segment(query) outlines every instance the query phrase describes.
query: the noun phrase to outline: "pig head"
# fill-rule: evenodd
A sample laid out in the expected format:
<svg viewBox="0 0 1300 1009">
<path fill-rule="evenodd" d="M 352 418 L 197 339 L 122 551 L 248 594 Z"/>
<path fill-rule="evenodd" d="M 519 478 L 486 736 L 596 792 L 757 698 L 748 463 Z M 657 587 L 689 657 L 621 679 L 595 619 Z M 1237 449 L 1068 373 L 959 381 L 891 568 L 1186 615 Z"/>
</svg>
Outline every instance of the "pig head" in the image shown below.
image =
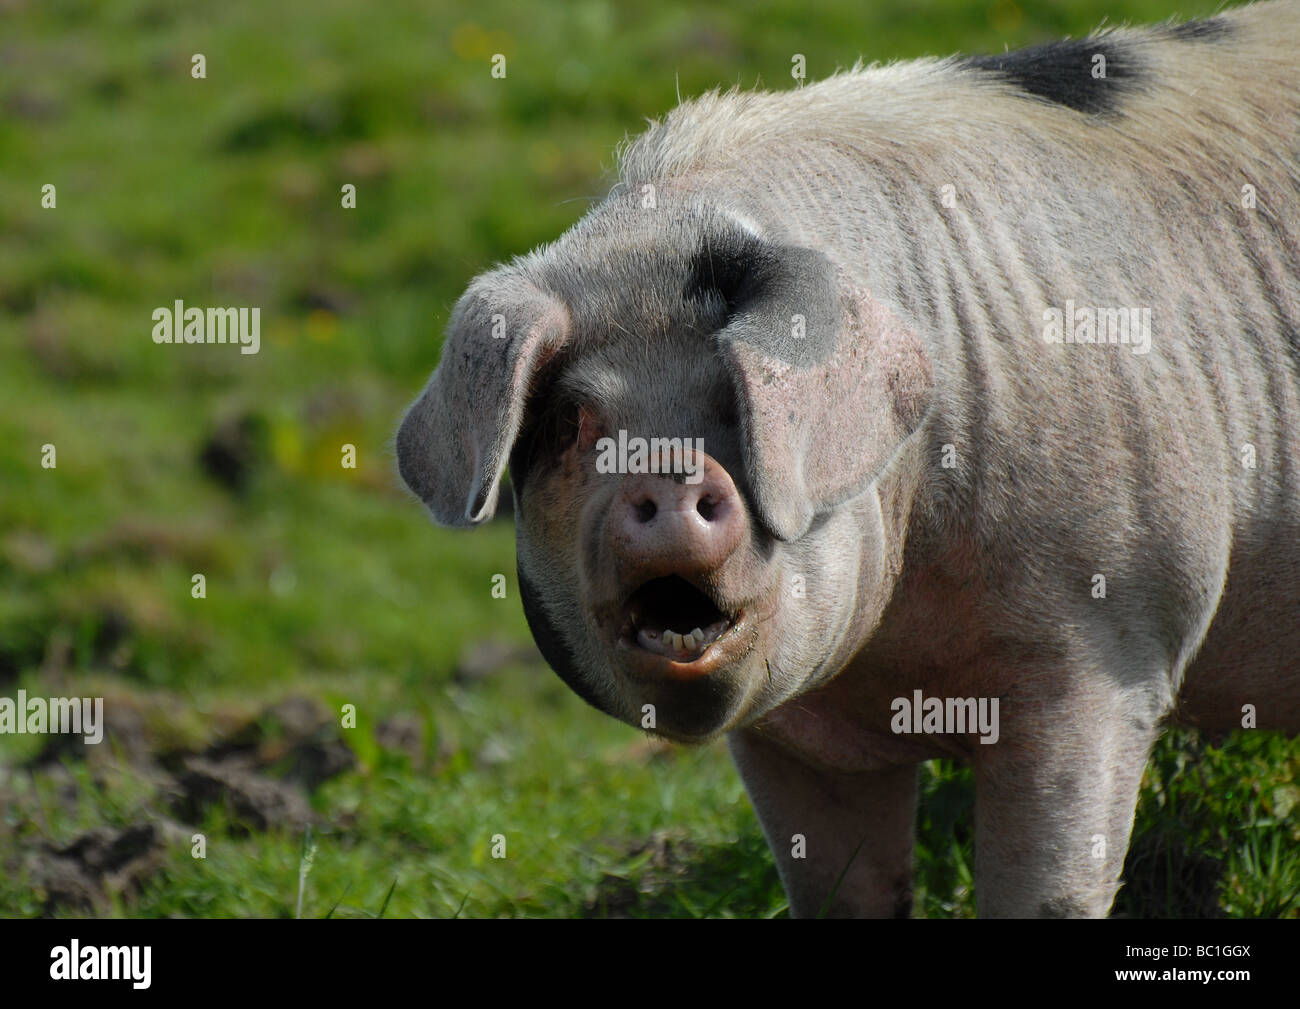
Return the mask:
<svg viewBox="0 0 1300 1009">
<path fill-rule="evenodd" d="M 702 741 L 750 722 L 840 668 L 852 646 L 850 628 L 864 620 L 862 574 L 877 582 L 885 545 L 871 484 L 922 418 L 931 378 L 922 345 L 877 306 L 855 294 L 823 252 L 761 239 L 708 205 L 686 206 L 665 230 L 660 217 L 618 199 L 543 255 L 481 276 L 455 307 L 440 365 L 402 424 L 396 443 L 401 475 L 443 525 L 464 527 L 485 521 L 494 511 L 499 480 L 508 462 L 517 503 L 518 575 L 525 614 L 545 659 L 583 699 L 615 717 L 680 741 Z M 813 578 L 830 607 L 785 606 Z"/>
</svg>

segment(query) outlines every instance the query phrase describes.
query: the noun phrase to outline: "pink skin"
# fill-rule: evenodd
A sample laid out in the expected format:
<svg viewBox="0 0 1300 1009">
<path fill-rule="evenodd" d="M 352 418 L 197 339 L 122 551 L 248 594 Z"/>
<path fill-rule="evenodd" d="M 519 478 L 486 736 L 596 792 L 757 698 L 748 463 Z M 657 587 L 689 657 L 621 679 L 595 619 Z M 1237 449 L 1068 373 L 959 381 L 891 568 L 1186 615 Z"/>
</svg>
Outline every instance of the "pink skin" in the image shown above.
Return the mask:
<svg viewBox="0 0 1300 1009">
<path fill-rule="evenodd" d="M 650 473 L 627 477 L 612 504 L 608 527 L 612 550 L 628 584 L 642 585 L 654 579 L 674 574 L 692 582 L 704 582 L 727 563 L 743 542 L 746 522 L 743 507 L 731 477 L 714 459 L 700 453 L 691 464 L 702 469 L 699 483 L 688 483 L 680 477 Z M 723 645 L 710 662 L 701 661 L 741 614 L 723 613 L 722 617 L 702 627 L 661 628 L 645 621 L 636 604 L 629 607 L 628 622 L 622 629 L 629 662 L 637 673 L 684 678 L 705 674 L 728 649 Z M 702 641 L 690 637 L 694 629 L 702 631 Z"/>
</svg>

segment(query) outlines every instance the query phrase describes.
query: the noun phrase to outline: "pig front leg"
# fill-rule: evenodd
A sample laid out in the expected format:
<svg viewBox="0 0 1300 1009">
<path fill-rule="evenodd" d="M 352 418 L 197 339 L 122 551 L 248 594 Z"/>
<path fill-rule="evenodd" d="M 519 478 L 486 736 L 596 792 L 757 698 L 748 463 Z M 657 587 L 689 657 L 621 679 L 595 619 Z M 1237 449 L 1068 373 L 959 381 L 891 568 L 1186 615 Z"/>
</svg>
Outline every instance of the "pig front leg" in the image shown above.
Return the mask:
<svg viewBox="0 0 1300 1009">
<path fill-rule="evenodd" d="M 1076 708 L 1074 715 L 1030 720 L 1028 726 L 1004 714 L 1002 726 L 1015 725 L 1015 732 L 990 746 L 974 746 L 973 763 L 976 785 L 975 895 L 979 917 L 1106 917 L 1117 891 L 1134 818 L 1140 780 L 1154 738 L 1156 717 L 1145 702 L 1114 697 Z"/>
<path fill-rule="evenodd" d="M 741 730 L 728 736 L 730 749 L 774 857 L 794 918 L 816 917 L 825 906 L 826 917 L 907 917 L 912 908 L 912 864 L 917 766 L 895 766 L 868 773 L 832 772 L 811 767 L 751 730 Z M 849 866 L 837 891 L 835 883 Z"/>
</svg>

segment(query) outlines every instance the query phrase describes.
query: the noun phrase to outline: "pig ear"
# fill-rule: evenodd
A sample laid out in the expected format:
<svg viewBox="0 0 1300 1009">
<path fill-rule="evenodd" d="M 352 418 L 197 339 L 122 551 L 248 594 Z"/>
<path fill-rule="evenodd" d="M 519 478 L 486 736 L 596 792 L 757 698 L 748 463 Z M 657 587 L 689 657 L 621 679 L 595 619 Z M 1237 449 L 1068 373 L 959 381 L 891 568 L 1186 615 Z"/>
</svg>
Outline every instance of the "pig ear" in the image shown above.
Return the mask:
<svg viewBox="0 0 1300 1009">
<path fill-rule="evenodd" d="M 407 412 L 396 438 L 399 471 L 406 484 L 420 497 L 440 525 L 473 526 L 490 519 L 496 510 L 500 479 L 518 435 L 530 386 L 539 369 L 568 339 L 569 319 L 565 305 L 516 274 L 499 271 L 479 279 L 462 297 L 453 311 L 439 364 L 421 396 Z"/>
<path fill-rule="evenodd" d="M 928 404 L 933 383 L 929 359 L 922 342 L 881 304 L 843 282 L 826 255 L 808 248 L 774 246 L 747 238 L 708 273 L 730 309 L 729 323 L 716 335 L 739 399 L 747 475 L 760 521 L 779 538 L 791 542 L 806 533 L 815 515 L 863 492 L 889 461 L 903 440 L 918 427 Z"/>
</svg>

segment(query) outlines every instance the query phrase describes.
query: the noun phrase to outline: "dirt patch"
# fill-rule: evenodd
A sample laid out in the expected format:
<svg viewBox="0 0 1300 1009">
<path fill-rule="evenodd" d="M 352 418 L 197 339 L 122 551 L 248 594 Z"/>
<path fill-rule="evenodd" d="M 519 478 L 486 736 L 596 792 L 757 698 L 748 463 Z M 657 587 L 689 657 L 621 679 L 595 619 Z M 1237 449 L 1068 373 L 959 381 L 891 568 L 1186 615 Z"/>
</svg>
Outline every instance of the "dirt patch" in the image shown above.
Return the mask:
<svg viewBox="0 0 1300 1009">
<path fill-rule="evenodd" d="M 81 799 L 78 778 L 69 768 L 82 760 L 96 782 L 128 768 L 151 790 L 137 817 L 142 821 L 126 827 L 103 827 L 81 834 L 68 844 L 54 844 L 40 837 L 50 831 L 0 832 L 15 844 L 1 871 L 19 872 L 31 882 L 44 913 L 111 914 L 113 894 L 132 895 L 163 863 L 169 843 L 185 843 L 213 809 L 222 809 L 227 830 L 235 837 L 258 832 L 299 832 L 315 820 L 307 795 L 322 783 L 358 764 L 330 710 L 314 698 L 294 694 L 268 707 L 252 718 L 231 709 L 209 714 L 198 727 L 180 724 L 188 709 L 177 696 L 123 692 L 104 697 L 104 742 L 88 746 L 78 734 L 54 734 L 25 770 L 34 780 L 56 785 L 47 795 L 71 817 L 77 816 Z M 31 803 L 16 794 L 4 797 L 5 805 Z M 26 811 L 28 822 L 40 812 L 39 804 Z M 396 733 L 405 739 L 412 727 Z"/>
<path fill-rule="evenodd" d="M 26 857 L 26 868 L 48 915 L 56 911 L 101 914 L 110 910 L 109 893 L 130 894 L 161 865 L 170 834 L 183 834 L 179 827 L 158 825 L 146 822 L 122 828 L 102 827 L 86 832 L 64 846 L 42 845 Z"/>
<path fill-rule="evenodd" d="M 236 495 L 244 494 L 257 474 L 265 465 L 269 457 L 269 425 L 265 418 L 253 412 L 247 412 L 236 416 L 228 417 L 218 423 L 199 449 L 198 463 L 204 474 Z"/>
<path fill-rule="evenodd" d="M 178 777 L 171 805 L 177 815 L 187 822 L 196 823 L 202 820 L 211 806 L 223 806 L 230 823 L 230 832 L 238 836 L 257 831 L 304 829 L 312 820 L 312 813 L 304 795 L 293 785 L 262 776 L 242 766 L 237 761 L 215 762 L 196 757 L 186 760 L 184 772 Z"/>
<path fill-rule="evenodd" d="M 356 766 L 356 757 L 339 736 L 339 730 L 329 710 L 313 698 L 297 695 L 284 698 L 206 749 L 201 755 L 183 757 L 172 802 L 177 814 L 192 823 L 202 819 L 208 807 L 217 804 L 224 806 L 235 830 L 299 830 L 313 820 L 305 795 L 327 780 Z"/>
<path fill-rule="evenodd" d="M 699 854 L 698 846 L 686 838 L 684 830 L 657 830 L 646 840 L 621 843 L 622 861 L 627 868 L 621 872 L 607 871 L 596 887 L 594 895 L 585 902 L 583 917 L 614 918 L 628 918 L 631 910 L 645 905 L 647 897 L 655 897 L 688 879 L 693 862 Z"/>
<path fill-rule="evenodd" d="M 327 780 L 355 767 L 357 763 L 354 753 L 340 738 L 337 725 L 330 711 L 313 698 L 296 695 L 288 697 L 264 710 L 259 716 L 212 745 L 201 756 L 207 761 L 241 770 L 267 774 L 311 791 Z"/>
<path fill-rule="evenodd" d="M 425 737 L 423 724 L 417 716 L 407 713 L 392 716 L 376 724 L 374 735 L 375 741 L 383 749 L 406 754 L 414 762 L 421 761 L 425 755 Z"/>
</svg>

